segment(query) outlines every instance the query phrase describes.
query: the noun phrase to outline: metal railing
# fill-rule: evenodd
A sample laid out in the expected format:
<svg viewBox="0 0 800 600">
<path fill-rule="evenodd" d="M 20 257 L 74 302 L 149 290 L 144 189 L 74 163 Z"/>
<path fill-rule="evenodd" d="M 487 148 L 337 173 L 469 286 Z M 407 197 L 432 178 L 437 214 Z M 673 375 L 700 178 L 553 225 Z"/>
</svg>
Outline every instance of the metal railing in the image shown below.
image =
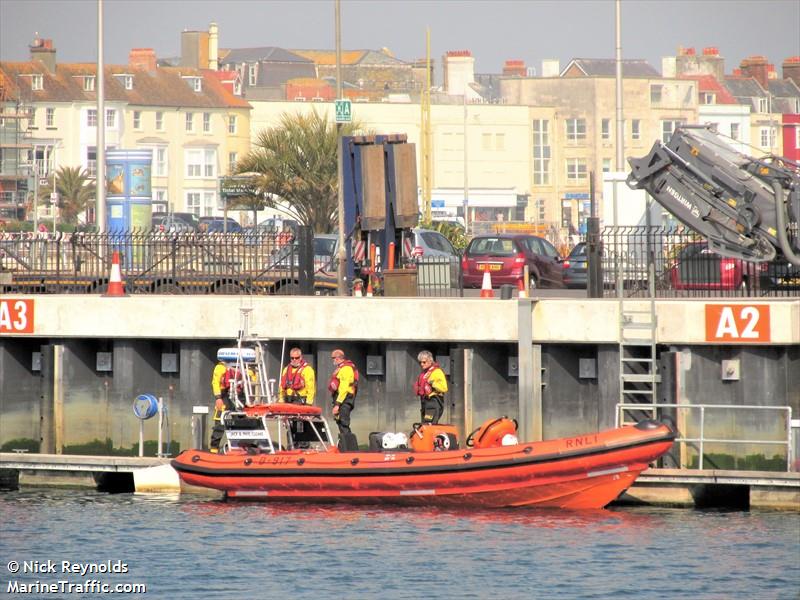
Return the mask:
<svg viewBox="0 0 800 600">
<path fill-rule="evenodd" d="M 766 263 L 758 263 L 722 256 L 710 250 L 704 238 L 696 233 L 683 227 L 660 227 L 634 226 L 630 227 L 605 227 L 601 233 L 601 246 L 604 296 L 614 297 L 618 272 L 626 297 L 666 297 L 670 298 L 703 297 L 795 296 L 800 296 L 800 267 L 791 267 L 784 258 Z M 793 231 L 789 233 L 791 243 L 797 245 L 797 233 Z"/>
<path fill-rule="evenodd" d="M 627 403 L 617 403 L 616 408 L 616 425 L 620 426 L 632 422 L 624 420 L 626 412 L 635 416 L 637 412 L 649 418 L 653 417 L 653 409 L 660 410 L 662 417 L 672 415 L 665 415 L 663 409 L 675 409 L 678 431 L 679 435 L 674 441 L 680 444 L 693 446 L 698 454 L 698 469 L 704 469 L 705 444 L 762 445 L 775 445 L 785 447 L 786 455 L 786 470 L 791 472 L 795 457 L 794 446 L 792 436 L 792 409 L 788 406 L 725 405 L 660 403 L 649 404 Z M 706 410 L 722 410 L 729 413 L 736 410 L 754 411 L 777 411 L 785 414 L 785 425 L 782 429 L 786 439 L 742 439 L 716 438 L 706 437 Z M 699 428 L 699 436 L 686 437 L 680 429 L 685 417 L 678 412 L 684 410 L 699 411 L 699 424 L 693 425 L 692 429 Z M 684 457 L 685 449 L 681 447 L 681 468 L 686 468 Z"/>
<path fill-rule="evenodd" d="M 424 297 L 446 297 L 463 296 L 463 281 L 460 257 L 456 256 L 422 256 L 415 261 L 417 276 L 417 296 Z"/>
<path fill-rule="evenodd" d="M 299 259 L 295 245 L 282 243 L 278 235 L 271 232 L 222 234 L 175 233 L 144 230 L 118 233 L 48 233 L 0 234 L 0 271 L 4 276 L 1 290 L 8 292 L 33 293 L 103 293 L 107 287 L 112 258 L 115 251 L 119 254 L 121 274 L 128 294 L 299 294 Z M 321 267 L 315 274 L 315 289 L 318 294 L 336 290 L 335 276 Z"/>
</svg>

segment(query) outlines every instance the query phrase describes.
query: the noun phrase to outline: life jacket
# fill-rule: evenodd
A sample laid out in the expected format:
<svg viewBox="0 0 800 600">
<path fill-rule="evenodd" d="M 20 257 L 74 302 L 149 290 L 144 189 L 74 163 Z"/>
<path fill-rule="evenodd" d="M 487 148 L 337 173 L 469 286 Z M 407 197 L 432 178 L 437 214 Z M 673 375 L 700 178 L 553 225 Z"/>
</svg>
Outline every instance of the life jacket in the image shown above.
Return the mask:
<svg viewBox="0 0 800 600">
<path fill-rule="evenodd" d="M 231 385 L 235 385 L 237 394 L 241 392 L 243 388 L 243 377 L 238 368 L 233 367 L 229 367 L 225 372 L 221 380 L 221 389 L 230 390 Z"/>
<path fill-rule="evenodd" d="M 359 380 L 359 372 L 352 361 L 345 359 L 333 372 L 329 381 L 328 390 L 332 393 L 338 392 L 340 381 L 338 378 L 338 374 L 342 367 L 349 366 L 353 369 L 354 376 L 353 387 L 353 396 L 355 397 L 357 393 Z"/>
<path fill-rule="evenodd" d="M 414 394 L 422 398 L 428 398 L 434 390 L 429 382 L 431 375 L 435 369 L 440 368 L 438 363 L 434 362 L 425 371 L 421 372 L 417 379 L 413 385 Z"/>
<path fill-rule="evenodd" d="M 299 368 L 293 368 L 291 365 L 287 366 L 282 378 L 281 379 L 281 389 L 299 391 L 305 387 L 305 381 L 302 372 L 308 364 L 304 361 L 301 361 Z"/>
</svg>

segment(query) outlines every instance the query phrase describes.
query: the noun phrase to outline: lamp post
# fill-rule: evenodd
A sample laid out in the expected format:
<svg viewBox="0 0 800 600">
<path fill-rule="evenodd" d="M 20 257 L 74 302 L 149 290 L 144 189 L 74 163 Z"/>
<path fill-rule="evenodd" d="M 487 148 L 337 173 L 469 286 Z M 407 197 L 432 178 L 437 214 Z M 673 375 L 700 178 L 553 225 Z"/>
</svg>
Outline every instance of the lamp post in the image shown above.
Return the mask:
<svg viewBox="0 0 800 600">
<path fill-rule="evenodd" d="M 347 295 L 346 272 L 345 226 L 345 217 L 343 189 L 343 147 L 341 131 L 341 123 L 337 123 L 338 175 L 337 194 L 338 238 L 337 295 L 342 296 Z M 336 59 L 336 99 L 341 101 L 342 91 L 341 62 L 341 13 L 340 0 L 335 0 L 335 37 Z"/>
<path fill-rule="evenodd" d="M 105 116 L 104 83 L 103 36 L 103 0 L 97 0 L 97 68 L 96 72 L 97 82 L 97 127 L 96 150 L 96 213 L 96 223 L 98 232 L 103 233 L 106 229 L 106 197 L 105 174 Z"/>
</svg>

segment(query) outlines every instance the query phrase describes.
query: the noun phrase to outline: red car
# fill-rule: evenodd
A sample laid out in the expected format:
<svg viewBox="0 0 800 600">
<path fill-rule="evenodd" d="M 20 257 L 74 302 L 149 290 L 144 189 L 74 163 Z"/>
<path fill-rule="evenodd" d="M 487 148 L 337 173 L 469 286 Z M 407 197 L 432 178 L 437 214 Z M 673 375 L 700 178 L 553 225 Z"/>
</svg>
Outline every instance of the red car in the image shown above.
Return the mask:
<svg viewBox="0 0 800 600">
<path fill-rule="evenodd" d="M 545 287 L 564 288 L 563 281 L 561 258 L 553 245 L 547 239 L 525 234 L 496 234 L 477 236 L 472 239 L 465 251 L 462 261 L 464 287 L 481 287 L 485 271 L 490 273 L 493 287 L 508 284 L 516 285 L 522 279 L 525 265 L 529 267 L 530 281 L 530 288 Z"/>
<path fill-rule="evenodd" d="M 761 265 L 735 258 L 725 257 L 709 249 L 706 242 L 701 241 L 689 243 L 680 250 L 674 263 L 669 267 L 668 274 L 670 288 L 678 290 L 719 290 L 730 291 L 737 290 L 746 291 L 757 285 L 760 272 L 762 269 Z"/>
</svg>

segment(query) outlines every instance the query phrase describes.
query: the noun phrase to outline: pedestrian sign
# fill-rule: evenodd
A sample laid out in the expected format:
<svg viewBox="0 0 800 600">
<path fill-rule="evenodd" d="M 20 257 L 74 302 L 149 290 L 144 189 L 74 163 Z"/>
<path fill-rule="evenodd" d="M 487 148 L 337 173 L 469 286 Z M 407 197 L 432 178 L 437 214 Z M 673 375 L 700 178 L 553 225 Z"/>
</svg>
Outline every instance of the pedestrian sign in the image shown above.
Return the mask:
<svg viewBox="0 0 800 600">
<path fill-rule="evenodd" d="M 351 100 L 335 100 L 336 123 L 347 123 L 351 122 L 352 118 L 351 114 Z"/>
</svg>

